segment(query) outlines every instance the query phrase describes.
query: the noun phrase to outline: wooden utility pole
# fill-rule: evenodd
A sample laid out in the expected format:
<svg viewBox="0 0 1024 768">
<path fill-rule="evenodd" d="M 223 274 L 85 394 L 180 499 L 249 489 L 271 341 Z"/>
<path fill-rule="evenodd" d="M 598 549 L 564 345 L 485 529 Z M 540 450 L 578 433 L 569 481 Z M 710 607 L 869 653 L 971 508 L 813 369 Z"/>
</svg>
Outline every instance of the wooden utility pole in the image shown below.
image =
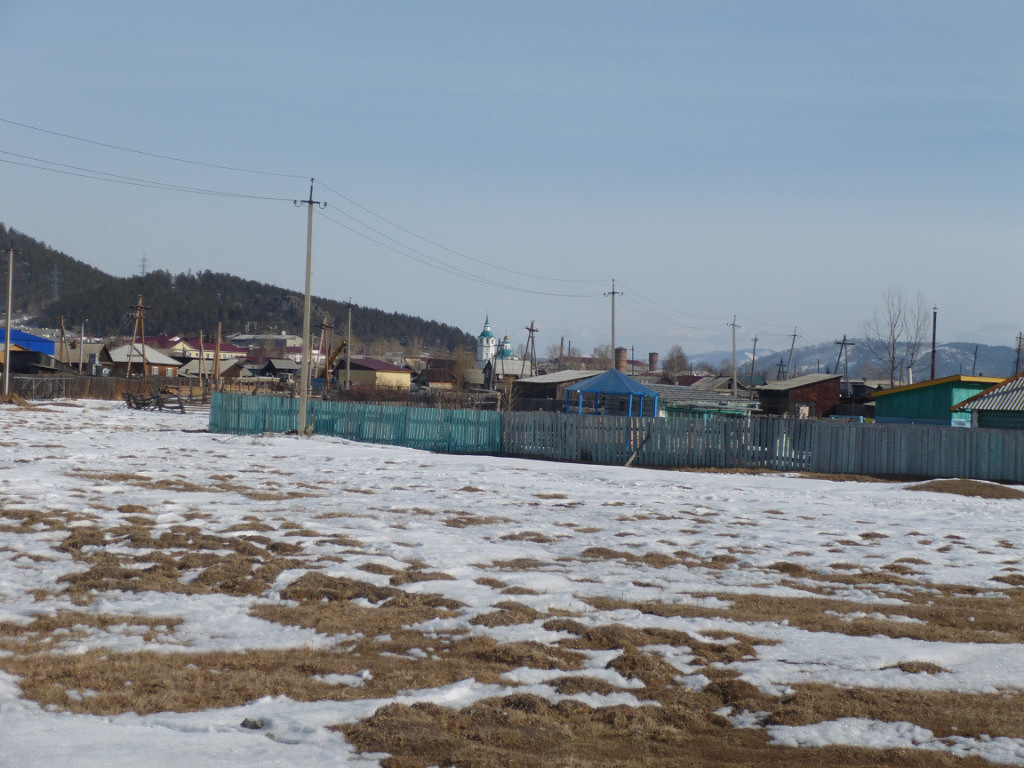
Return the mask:
<svg viewBox="0 0 1024 768">
<path fill-rule="evenodd" d="M 753 394 L 755 390 L 754 380 L 754 376 L 756 357 L 756 351 L 758 339 L 756 333 L 752 340 L 753 344 L 753 348 L 751 364 L 751 369 L 749 386 L 750 386 L 751 399 L 753 398 Z"/>
<path fill-rule="evenodd" d="M 731 389 L 733 398 L 737 396 L 737 384 L 736 380 L 737 376 L 736 345 L 736 330 L 740 327 L 736 323 L 736 316 L 734 315 L 733 321 L 727 325 L 731 326 L 732 330 L 732 385 Z"/>
<path fill-rule="evenodd" d="M 934 381 L 936 372 L 936 337 L 937 315 L 937 306 L 933 306 L 932 342 L 931 354 L 930 379 Z"/>
<path fill-rule="evenodd" d="M 81 333 L 79 347 L 79 373 L 81 376 L 84 372 L 84 355 L 85 333 L 85 325 L 88 320 L 87 318 L 82 320 Z"/>
<path fill-rule="evenodd" d="M 14 247 L 10 246 L 8 250 L 9 261 L 5 329 L 5 346 L 4 361 L 3 392 L 4 396 L 9 396 L 9 390 L 10 351 L 11 343 L 13 270 Z"/>
<path fill-rule="evenodd" d="M 848 360 L 848 347 L 855 346 L 855 343 L 851 341 L 847 341 L 847 336 L 844 334 L 842 341 L 837 341 L 836 344 L 840 345 L 840 349 L 835 368 L 835 372 L 839 373 L 839 366 L 841 361 L 845 361 L 844 368 L 844 377 L 846 381 L 848 393 L 849 394 Z"/>
<path fill-rule="evenodd" d="M 307 225 L 307 238 L 303 322 L 302 351 L 300 369 L 299 409 L 297 423 L 297 431 L 300 436 L 307 436 L 307 409 L 310 372 L 310 342 L 312 235 L 313 207 L 316 205 L 322 208 L 327 205 L 313 200 L 313 189 L 314 179 L 311 179 L 309 198 L 305 201 L 294 201 L 295 206 L 307 205 L 308 210 Z"/>
<path fill-rule="evenodd" d="M 798 337 L 796 331 L 796 327 L 794 327 L 794 331 L 791 335 L 792 339 L 791 343 L 791 347 L 787 364 L 787 379 L 793 378 L 792 369 L 792 365 L 795 346 L 795 342 Z"/>
<path fill-rule="evenodd" d="M 614 368 L 615 364 L 615 297 L 622 294 L 615 290 L 615 281 L 613 278 L 612 283 L 612 290 L 604 294 L 611 297 L 611 367 Z"/>
<path fill-rule="evenodd" d="M 129 350 L 128 365 L 127 363 L 126 377 L 130 379 L 131 371 L 131 367 L 135 350 L 135 341 L 138 337 L 141 329 L 141 353 L 143 369 L 142 373 L 143 379 L 147 374 L 147 369 L 144 323 L 145 310 L 149 308 L 143 305 L 141 295 L 138 296 L 137 304 L 134 308 L 135 312 L 135 321 L 133 329 L 133 334 Z"/>
<path fill-rule="evenodd" d="M 525 328 L 528 332 L 528 339 L 523 361 L 521 367 L 520 378 L 524 377 L 525 366 L 527 361 L 531 361 L 531 376 L 536 375 L 536 361 L 535 334 L 538 330 L 535 326 L 532 319 L 530 325 Z"/>
<path fill-rule="evenodd" d="M 347 309 L 346 339 L 345 356 L 345 391 L 351 390 L 351 373 L 350 369 L 351 347 L 352 306 L 350 302 Z"/>
</svg>

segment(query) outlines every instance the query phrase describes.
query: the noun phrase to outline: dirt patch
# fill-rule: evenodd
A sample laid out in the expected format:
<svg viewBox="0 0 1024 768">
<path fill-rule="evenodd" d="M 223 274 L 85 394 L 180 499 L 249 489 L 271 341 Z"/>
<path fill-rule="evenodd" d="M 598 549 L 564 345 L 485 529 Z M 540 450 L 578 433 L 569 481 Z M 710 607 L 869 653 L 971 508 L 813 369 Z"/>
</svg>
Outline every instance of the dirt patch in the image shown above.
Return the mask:
<svg viewBox="0 0 1024 768">
<path fill-rule="evenodd" d="M 994 499 L 1024 499 L 1024 491 L 994 483 L 965 479 L 938 479 L 906 487 L 910 491 L 926 491 L 959 495 L 971 497 L 978 497 Z"/>
</svg>

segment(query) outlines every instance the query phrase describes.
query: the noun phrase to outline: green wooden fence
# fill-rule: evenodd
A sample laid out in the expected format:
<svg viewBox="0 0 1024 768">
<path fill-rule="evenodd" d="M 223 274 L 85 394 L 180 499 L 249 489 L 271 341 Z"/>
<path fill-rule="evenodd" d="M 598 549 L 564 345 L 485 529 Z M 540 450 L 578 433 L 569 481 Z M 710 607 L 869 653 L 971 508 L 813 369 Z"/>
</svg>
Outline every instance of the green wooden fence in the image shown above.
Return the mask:
<svg viewBox="0 0 1024 768">
<path fill-rule="evenodd" d="M 312 399 L 307 402 L 307 422 L 316 434 L 334 436 L 361 442 L 397 445 L 438 452 L 465 454 L 499 453 L 500 448 L 501 414 L 490 411 L 453 410 L 337 402 Z M 210 415 L 210 431 L 231 434 L 252 434 L 296 431 L 299 400 L 294 398 L 221 393 L 215 393 L 212 399 Z"/>
<path fill-rule="evenodd" d="M 310 399 L 307 420 L 316 433 L 365 442 L 392 444 L 437 452 L 479 454 L 649 467 L 740 468 L 883 476 L 956 477 L 1024 483 L 1024 430 L 974 429 L 936 426 L 857 424 L 819 420 L 722 418 L 711 415 L 691 415 L 670 419 L 535 412 L 504 413 L 331 402 Z M 295 431 L 298 401 L 292 398 L 217 393 L 212 399 L 210 431 L 237 434 Z"/>
</svg>

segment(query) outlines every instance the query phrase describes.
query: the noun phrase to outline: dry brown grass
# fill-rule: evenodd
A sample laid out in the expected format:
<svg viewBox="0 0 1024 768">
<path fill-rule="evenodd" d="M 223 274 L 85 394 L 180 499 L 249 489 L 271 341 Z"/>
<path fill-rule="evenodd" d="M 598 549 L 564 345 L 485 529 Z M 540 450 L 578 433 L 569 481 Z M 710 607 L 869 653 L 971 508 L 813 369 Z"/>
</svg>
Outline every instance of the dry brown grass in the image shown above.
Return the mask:
<svg viewBox="0 0 1024 768">
<path fill-rule="evenodd" d="M 297 701 L 383 699 L 470 679 L 504 687 L 505 694 L 458 710 L 428 704 L 387 706 L 360 723 L 338 727 L 359 750 L 389 753 L 387 768 L 534 766 L 541 768 L 628 766 L 981 766 L 984 762 L 931 752 L 853 748 L 793 749 L 770 745 L 765 730 L 736 728 L 716 712 L 762 712 L 767 724 L 804 725 L 846 717 L 912 722 L 941 736 L 1023 737 L 1024 696 L 799 684 L 783 697 L 770 696 L 742 679 L 731 665 L 755 659 L 771 641 L 755 630 L 694 633 L 658 627 L 659 622 L 602 623 L 527 599 L 538 591 L 515 583 L 513 574 L 546 569 L 571 577 L 580 560 L 636 570 L 636 587 L 658 589 L 656 569 L 755 570 L 745 555 L 757 553 L 725 531 L 716 555 L 699 557 L 667 539 L 658 541 L 672 553 L 645 552 L 647 520 L 686 520 L 682 535 L 698 535 L 717 515 L 708 509 L 622 515 L 629 529 L 612 532 L 618 548 L 585 545 L 577 555 L 553 561 L 523 558 L 481 564 L 477 583 L 503 595 L 479 615 L 457 600 L 421 589 L 443 590 L 453 576 L 422 560 L 365 560 L 375 550 L 323 523 L 321 532 L 286 519 L 284 510 L 216 526 L 200 523 L 157 525 L 157 510 L 126 502 L 102 517 L 86 512 L 0 509 L 0 530 L 13 534 L 62 534 L 55 556 L 73 558 L 80 569 L 61 578 L 56 593 L 37 593 L 37 599 L 87 605 L 104 590 L 266 596 L 284 570 L 305 571 L 274 599 L 256 603 L 250 614 L 262 620 L 312 630 L 336 644 L 330 648 L 189 653 L 179 651 L 180 618 L 123 616 L 68 609 L 24 623 L 0 622 L 0 669 L 17 677 L 25 697 L 57 710 L 104 715 L 235 707 L 266 696 L 286 696 Z M 804 596 L 716 593 L 695 594 L 697 605 L 660 600 L 638 602 L 615 596 L 587 599 L 599 611 L 628 609 L 653 618 L 729 619 L 736 627 L 780 622 L 811 632 L 963 643 L 1024 643 L 1024 563 L 1012 558 L 987 590 L 925 583 L 918 574 L 921 558 L 903 557 L 873 565 L 837 562 L 818 571 L 789 558 L 759 570 L 766 586 L 782 585 Z M 128 473 L 78 472 L 78 478 L 170 491 L 235 493 L 260 502 L 322 496 L 318 488 L 289 483 L 285 478 L 250 486 L 231 474 L 211 475 L 208 482 Z M 633 694 L 641 705 L 593 707 L 574 699 L 554 703 L 520 691 L 507 673 L 525 667 L 550 672 L 549 687 L 563 696 Z M 453 510 L 413 508 L 371 511 L 413 524 L 415 515 L 439 516 L 449 528 L 508 524 L 505 518 Z M 139 636 L 151 649 L 175 642 L 176 651 L 66 653 L 66 647 L 103 633 Z M 534 623 L 559 634 L 559 642 L 498 642 L 488 635 L 494 629 Z M 680 683 L 681 673 L 653 647 L 683 649 L 709 684 L 699 692 Z M 591 652 L 617 651 L 607 668 L 640 685 L 621 691 L 605 677 L 584 669 Z M 854 530 L 829 535 L 867 555 L 887 534 Z M 942 676 L 948 672 L 932 661 L 906 659 L 892 665 L 893 675 Z M 545 545 L 557 539 L 540 531 L 505 527 L 493 536 Z M 361 558 L 353 579 L 319 572 L 328 560 L 343 563 L 355 553 Z M 947 550 L 971 547 L 958 536 L 915 532 Z M 915 489 L 965 494 L 978 489 L 961 483 L 915 485 Z M 370 516 L 364 505 L 355 510 L 327 510 L 317 520 Z M 468 617 L 471 629 L 421 631 L 425 622 L 434 627 Z M 327 683 L 330 674 L 363 675 L 361 686 Z M 577 526 L 566 512 L 565 535 L 601 533 L 598 528 Z M 562 493 L 536 493 L 531 503 L 568 501 Z M 1019 543 L 1003 539 L 999 556 L 1018 555 Z M 15 553 L 20 568 L 45 554 Z M 886 597 L 888 602 L 850 600 L 851 593 Z M 187 519 L 216 519 L 212 513 L 192 509 Z M 1014 490 L 982 483 L 986 493 Z M 370 489 L 342 488 L 349 494 L 371 495 Z M 467 484 L 462 493 L 491 493 Z M 785 512 L 766 509 L 765 519 Z M 333 548 L 313 555 L 313 546 Z"/>
<path fill-rule="evenodd" d="M 975 480 L 961 479 L 939 479 L 908 486 L 908 490 L 933 492 L 996 499 L 1024 499 L 1024 491 L 994 483 Z"/>
</svg>

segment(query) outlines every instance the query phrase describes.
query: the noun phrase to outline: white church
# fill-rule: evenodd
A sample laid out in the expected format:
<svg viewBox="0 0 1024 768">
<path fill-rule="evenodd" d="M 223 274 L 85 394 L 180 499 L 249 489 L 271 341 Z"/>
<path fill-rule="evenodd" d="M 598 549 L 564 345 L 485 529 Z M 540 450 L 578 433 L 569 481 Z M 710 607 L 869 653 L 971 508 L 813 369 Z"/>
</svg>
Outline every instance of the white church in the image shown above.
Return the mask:
<svg viewBox="0 0 1024 768">
<path fill-rule="evenodd" d="M 513 353 L 511 342 L 507 333 L 500 342 L 492 331 L 488 316 L 485 320 L 482 332 L 477 338 L 477 353 L 474 367 L 484 372 L 485 386 L 489 382 L 495 383 L 504 379 L 529 377 L 535 374 L 530 361 L 517 358 Z"/>
</svg>

